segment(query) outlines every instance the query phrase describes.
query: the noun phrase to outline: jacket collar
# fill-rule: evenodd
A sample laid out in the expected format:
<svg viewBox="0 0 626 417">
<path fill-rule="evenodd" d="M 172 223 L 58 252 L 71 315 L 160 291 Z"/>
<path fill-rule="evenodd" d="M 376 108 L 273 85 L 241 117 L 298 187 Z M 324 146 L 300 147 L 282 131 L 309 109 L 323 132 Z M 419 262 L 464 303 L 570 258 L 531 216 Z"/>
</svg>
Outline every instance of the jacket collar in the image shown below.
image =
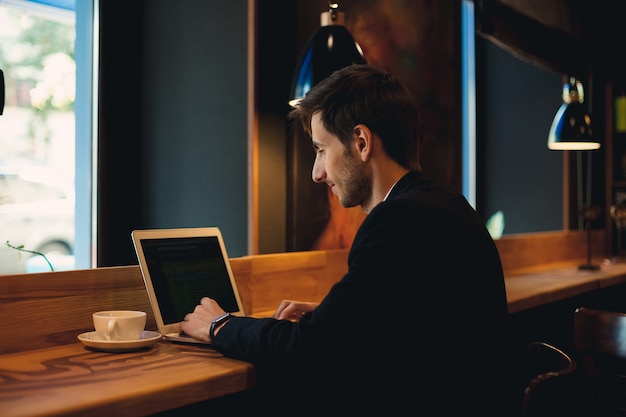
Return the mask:
<svg viewBox="0 0 626 417">
<path fill-rule="evenodd" d="M 431 185 L 432 181 L 425 176 L 422 172 L 418 171 L 410 171 L 401 178 L 398 181 L 394 186 L 388 196 L 386 200 L 392 199 L 405 193 L 408 191 L 413 189 Z"/>
</svg>

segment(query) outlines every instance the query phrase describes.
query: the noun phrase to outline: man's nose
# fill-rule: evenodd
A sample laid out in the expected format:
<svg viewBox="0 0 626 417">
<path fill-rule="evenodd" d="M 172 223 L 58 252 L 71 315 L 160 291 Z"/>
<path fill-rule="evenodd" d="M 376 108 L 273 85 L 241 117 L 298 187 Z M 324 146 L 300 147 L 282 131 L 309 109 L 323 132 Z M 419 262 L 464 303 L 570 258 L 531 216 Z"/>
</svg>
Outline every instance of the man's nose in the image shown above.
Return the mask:
<svg viewBox="0 0 626 417">
<path fill-rule="evenodd" d="M 319 162 L 317 156 L 316 158 L 313 165 L 312 172 L 312 178 L 313 182 L 317 183 L 321 183 L 324 182 L 325 178 L 325 171 L 323 168 L 323 164 Z"/>
</svg>

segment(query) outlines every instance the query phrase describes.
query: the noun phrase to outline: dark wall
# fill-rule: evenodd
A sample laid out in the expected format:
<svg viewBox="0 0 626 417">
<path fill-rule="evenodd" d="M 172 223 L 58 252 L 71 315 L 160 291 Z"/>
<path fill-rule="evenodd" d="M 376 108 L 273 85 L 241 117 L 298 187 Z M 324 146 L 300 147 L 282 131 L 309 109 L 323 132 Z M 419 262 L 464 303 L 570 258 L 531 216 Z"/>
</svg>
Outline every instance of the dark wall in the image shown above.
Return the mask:
<svg viewBox="0 0 626 417">
<path fill-rule="evenodd" d="M 99 135 L 97 151 L 97 186 L 94 191 L 97 196 L 96 218 L 97 224 L 97 266 L 126 265 L 136 263 L 130 239 L 130 231 L 140 225 L 140 209 L 142 204 L 140 167 L 141 163 L 141 121 L 143 109 L 141 95 L 142 62 L 141 57 L 142 43 L 143 2 L 133 2 L 125 4 L 103 0 L 100 4 L 99 111 Z"/>
<path fill-rule="evenodd" d="M 100 1 L 100 127 L 98 173 L 98 266 L 137 264 L 129 234 L 135 228 L 220 226 L 231 257 L 248 254 L 247 224 L 248 162 L 247 90 L 248 8 L 246 0 L 224 2 L 196 0 L 151 0 L 127 2 Z"/>
<path fill-rule="evenodd" d="M 287 114 L 290 109 L 288 103 L 290 86 L 298 51 L 295 33 L 301 30 L 299 23 L 295 18 L 298 2 L 291 0 L 278 0 L 270 2 L 257 1 L 255 17 L 256 23 L 255 61 L 257 134 L 259 163 L 258 170 L 258 253 L 285 252 L 287 204 L 286 196 L 287 180 Z"/>
</svg>

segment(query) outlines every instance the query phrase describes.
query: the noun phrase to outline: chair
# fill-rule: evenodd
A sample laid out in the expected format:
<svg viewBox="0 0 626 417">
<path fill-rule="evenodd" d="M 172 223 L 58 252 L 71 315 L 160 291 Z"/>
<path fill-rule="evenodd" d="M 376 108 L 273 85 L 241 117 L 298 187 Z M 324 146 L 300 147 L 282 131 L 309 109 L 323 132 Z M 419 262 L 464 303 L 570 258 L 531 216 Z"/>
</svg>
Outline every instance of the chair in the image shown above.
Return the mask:
<svg viewBox="0 0 626 417">
<path fill-rule="evenodd" d="M 525 372 L 528 382 L 524 389 L 523 393 L 521 417 L 530 417 L 549 416 L 553 417 L 564 416 L 571 416 L 574 406 L 572 402 L 576 388 L 575 379 L 576 361 L 569 355 L 560 349 L 548 343 L 542 342 L 533 342 L 528 345 Z"/>
<path fill-rule="evenodd" d="M 582 371 L 582 399 L 581 414 L 593 416 L 626 416 L 626 314 L 618 312 L 592 309 L 583 307 L 576 309 L 574 316 L 574 346 Z"/>
</svg>

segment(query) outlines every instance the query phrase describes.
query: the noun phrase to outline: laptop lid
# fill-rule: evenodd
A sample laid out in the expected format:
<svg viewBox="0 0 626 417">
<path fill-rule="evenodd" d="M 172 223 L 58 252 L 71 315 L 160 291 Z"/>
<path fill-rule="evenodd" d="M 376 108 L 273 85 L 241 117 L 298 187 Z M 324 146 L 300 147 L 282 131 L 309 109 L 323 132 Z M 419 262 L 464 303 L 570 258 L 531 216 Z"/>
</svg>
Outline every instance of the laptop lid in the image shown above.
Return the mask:
<svg viewBox="0 0 626 417">
<path fill-rule="evenodd" d="M 224 310 L 234 315 L 245 315 L 220 229 L 216 227 L 198 228 L 134 230 L 131 235 L 145 285 L 159 332 L 167 340 L 194 343 L 204 343 L 180 333 L 179 324 L 187 313 L 191 313 L 204 295 L 215 299 Z"/>
</svg>

